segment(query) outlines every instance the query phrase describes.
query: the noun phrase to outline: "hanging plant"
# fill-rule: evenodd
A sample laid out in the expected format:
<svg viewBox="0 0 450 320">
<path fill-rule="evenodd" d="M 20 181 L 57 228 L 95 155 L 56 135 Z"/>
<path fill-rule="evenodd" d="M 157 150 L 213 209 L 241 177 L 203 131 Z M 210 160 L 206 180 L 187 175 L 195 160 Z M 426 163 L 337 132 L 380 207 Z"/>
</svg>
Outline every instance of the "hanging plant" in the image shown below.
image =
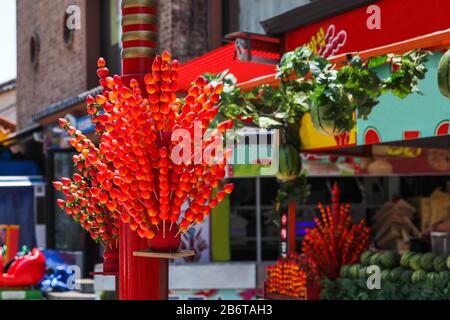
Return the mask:
<svg viewBox="0 0 450 320">
<path fill-rule="evenodd" d="M 277 128 L 287 131 L 294 129 L 295 123 L 304 112 L 311 112 L 315 118 L 315 126 L 320 130 L 328 134 L 334 135 L 351 130 L 355 124 L 353 113 L 359 118 L 367 119 L 372 110 L 379 103 L 378 99 L 382 94 L 390 93 L 403 99 L 412 93 L 420 93 L 417 85 L 419 81 L 424 78 L 427 71 L 425 64 L 428 58 L 429 52 L 420 50 L 411 51 L 401 55 L 390 54 L 369 59 L 365 61 L 357 55 L 349 55 L 347 61 L 339 68 L 324 58 L 316 56 L 307 47 L 301 47 L 284 55 L 277 69 L 277 77 L 280 81 L 280 85 L 276 88 L 266 85 L 260 86 L 249 92 L 242 92 L 236 85 L 235 77 L 225 73 L 218 77 L 224 80 L 225 87 L 222 94 L 223 102 L 219 110 L 227 117 L 248 124 L 248 118 L 256 125 L 262 128 Z M 379 67 L 389 62 L 394 66 L 392 71 L 387 78 L 380 78 L 374 70 Z M 293 135 L 287 135 L 289 140 Z M 210 74 L 208 77 L 214 79 Z"/>
<path fill-rule="evenodd" d="M 301 150 L 301 142 L 298 133 L 300 129 L 299 121 L 304 113 L 310 112 L 314 127 L 322 133 L 333 136 L 339 136 L 348 132 L 355 127 L 355 117 L 366 119 L 377 104 L 381 95 L 389 92 L 401 98 L 418 91 L 418 80 L 423 79 L 427 70 L 425 66 L 429 52 L 418 50 L 399 55 L 387 55 L 364 60 L 357 55 L 349 55 L 344 63 L 339 68 L 324 58 L 315 55 L 307 47 L 300 47 L 295 50 L 284 54 L 277 69 L 277 78 L 281 80 L 278 88 L 267 85 L 258 86 L 254 90 L 243 92 L 236 85 L 237 79 L 226 71 L 219 75 L 204 75 L 212 81 L 223 81 L 224 87 L 220 112 L 225 118 L 232 119 L 239 126 L 255 126 L 268 129 L 279 129 L 284 140 L 282 144 L 290 144 L 297 150 Z M 275 213 L 285 209 L 289 200 L 299 200 L 298 194 L 305 196 L 310 192 L 304 176 L 283 182 L 286 170 L 282 168 L 280 175 L 280 188 L 275 205 Z M 380 78 L 374 69 L 390 62 L 395 67 L 388 77 Z M 287 171 L 296 171 L 294 167 Z"/>
<path fill-rule="evenodd" d="M 450 50 L 447 50 L 441 58 L 439 62 L 438 69 L 438 83 L 439 89 L 442 94 L 443 95 L 448 98 L 450 98 Z"/>
</svg>

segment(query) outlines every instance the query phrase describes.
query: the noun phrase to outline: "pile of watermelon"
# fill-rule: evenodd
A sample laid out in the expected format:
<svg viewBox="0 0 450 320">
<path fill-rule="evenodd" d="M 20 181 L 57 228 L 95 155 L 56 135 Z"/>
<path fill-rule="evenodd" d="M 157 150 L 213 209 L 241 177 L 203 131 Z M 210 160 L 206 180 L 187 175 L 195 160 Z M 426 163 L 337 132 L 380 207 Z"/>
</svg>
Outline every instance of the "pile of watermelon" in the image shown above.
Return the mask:
<svg viewBox="0 0 450 320">
<path fill-rule="evenodd" d="M 424 253 L 407 252 L 402 255 L 391 251 L 380 252 L 366 251 L 361 256 L 359 264 L 347 265 L 343 266 L 340 271 L 340 278 L 333 282 L 329 281 L 325 283 L 323 293 L 324 298 L 329 299 L 445 299 L 450 300 L 450 256 L 444 256 L 436 255 L 430 252 Z M 380 266 L 381 290 L 370 290 L 367 286 L 367 280 L 372 273 L 369 274 L 368 269 L 372 265 Z"/>
<path fill-rule="evenodd" d="M 341 278 L 358 279 L 367 279 L 368 276 L 367 271 L 368 266 L 373 265 L 379 266 L 382 271 L 381 276 L 382 281 L 398 282 L 399 281 L 406 283 L 418 283 L 422 281 L 428 280 L 439 285 L 450 282 L 450 257 L 436 255 L 430 252 L 426 253 L 405 252 L 401 257 L 398 253 L 392 251 L 378 252 L 366 251 L 361 255 L 360 264 L 343 266 L 340 272 Z"/>
</svg>

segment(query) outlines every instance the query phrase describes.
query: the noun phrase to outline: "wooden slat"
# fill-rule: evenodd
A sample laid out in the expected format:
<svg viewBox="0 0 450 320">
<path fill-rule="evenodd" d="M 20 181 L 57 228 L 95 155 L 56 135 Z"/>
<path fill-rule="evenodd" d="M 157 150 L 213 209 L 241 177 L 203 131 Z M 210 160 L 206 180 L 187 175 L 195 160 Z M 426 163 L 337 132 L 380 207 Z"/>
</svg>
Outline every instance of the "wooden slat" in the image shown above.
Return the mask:
<svg viewBox="0 0 450 320">
<path fill-rule="evenodd" d="M 148 250 L 145 250 L 141 251 L 134 251 L 132 256 L 151 258 L 173 259 L 176 259 L 195 255 L 195 252 L 192 250 L 185 251 L 171 252 L 156 252 Z"/>
</svg>

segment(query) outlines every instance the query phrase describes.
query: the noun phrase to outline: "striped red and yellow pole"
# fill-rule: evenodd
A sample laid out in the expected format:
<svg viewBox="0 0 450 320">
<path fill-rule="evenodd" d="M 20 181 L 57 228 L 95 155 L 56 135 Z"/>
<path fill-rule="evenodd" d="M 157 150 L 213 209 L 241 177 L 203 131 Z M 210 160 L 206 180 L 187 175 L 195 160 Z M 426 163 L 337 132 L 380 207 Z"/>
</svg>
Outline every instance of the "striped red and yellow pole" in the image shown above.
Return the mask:
<svg viewBox="0 0 450 320">
<path fill-rule="evenodd" d="M 157 49 L 157 22 L 156 5 L 155 0 L 122 0 L 122 40 L 123 48 L 122 52 L 123 66 L 123 75 L 140 74 L 149 69 L 156 53 Z"/>
<path fill-rule="evenodd" d="M 119 238 L 119 300 L 152 300 L 168 298 L 168 263 L 167 259 L 145 258 L 135 257 L 132 252 L 149 248 L 146 240 L 139 237 L 137 233 L 132 231 L 128 225 L 121 223 Z M 134 78 L 140 82 L 143 94 L 146 93 L 144 81 L 145 74 L 151 70 L 151 66 L 157 50 L 157 29 L 156 4 L 154 0 L 122 0 L 122 41 L 123 45 L 122 58 L 123 82 L 128 85 L 129 81 Z"/>
</svg>

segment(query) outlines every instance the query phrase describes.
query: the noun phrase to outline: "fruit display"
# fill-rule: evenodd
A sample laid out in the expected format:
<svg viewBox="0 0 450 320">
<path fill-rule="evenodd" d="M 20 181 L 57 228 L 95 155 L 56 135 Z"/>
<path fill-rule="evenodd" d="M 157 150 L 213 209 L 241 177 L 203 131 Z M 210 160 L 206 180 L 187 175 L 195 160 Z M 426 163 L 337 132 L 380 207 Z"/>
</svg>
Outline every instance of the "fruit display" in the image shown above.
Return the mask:
<svg viewBox="0 0 450 320">
<path fill-rule="evenodd" d="M 95 97 L 87 97 L 87 109 L 99 138 L 98 147 L 65 119 L 60 119 L 60 125 L 70 136 L 69 142 L 79 153 L 72 158 L 78 173 L 73 174 L 73 179 L 64 178 L 54 183 L 55 188 L 62 191 L 67 198 L 58 200 L 58 204 L 96 240 L 107 242 L 118 236 L 118 221 L 125 223 L 142 238 L 152 239 L 158 234 L 159 238 L 176 237 L 197 223 L 201 223 L 211 210 L 233 190 L 233 184 L 221 185 L 221 181 L 225 176 L 226 161 L 231 154 L 231 150 L 223 150 L 222 135 L 234 126 L 230 119 L 215 125 L 215 119 L 218 112 L 218 104 L 223 86 L 220 82 L 210 83 L 202 76 L 198 77 L 185 98 L 180 100 L 176 95 L 180 64 L 167 51 L 155 58 L 150 71 L 140 84 L 135 78 L 127 81 L 116 75 L 110 76 L 104 59 L 98 59 L 98 74 L 103 91 Z M 189 207 L 182 216 L 181 205 L 189 202 Z M 212 131 L 205 137 L 206 130 L 211 127 Z M 200 134 L 201 143 L 195 138 Z"/>
<path fill-rule="evenodd" d="M 316 265 L 321 277 L 333 280 L 339 276 L 340 270 L 343 265 L 354 264 L 358 262 L 363 251 L 366 250 L 369 244 L 369 230 L 362 221 L 358 224 L 353 223 L 349 212 L 350 206 L 339 202 L 339 190 L 336 183 L 333 188 L 333 194 L 332 205 L 325 207 L 320 203 L 319 206 L 321 216 L 314 219 L 316 227 L 312 229 L 308 229 L 302 243 L 302 250 L 313 262 Z"/>
<path fill-rule="evenodd" d="M 450 257 L 436 255 L 430 252 L 426 253 L 405 252 L 402 256 L 393 251 L 378 252 L 366 251 L 361 255 L 360 264 L 346 265 L 341 268 L 340 273 L 340 277 L 334 281 L 324 280 L 324 288 L 321 294 L 322 298 L 327 299 L 396 299 L 405 300 L 410 299 L 414 300 L 419 299 L 450 299 L 450 268 L 447 268 L 447 261 L 450 261 Z M 380 282 L 381 288 L 378 290 L 370 290 L 367 285 L 367 279 L 375 273 L 368 274 L 367 268 L 371 265 L 378 261 L 381 272 L 380 277 Z M 369 257 L 380 257 L 373 260 Z"/>
<path fill-rule="evenodd" d="M 267 280 L 265 284 L 265 290 L 266 294 L 274 294 L 305 299 L 310 299 L 315 297 L 308 297 L 314 288 L 319 288 L 320 284 L 316 267 L 307 256 L 294 253 L 289 255 L 285 258 L 280 258 L 275 265 L 269 266 L 267 268 Z"/>
<path fill-rule="evenodd" d="M 450 98 L 450 50 L 447 50 L 441 58 L 438 67 L 438 83 L 439 89 L 442 94 L 448 98 Z"/>
</svg>

